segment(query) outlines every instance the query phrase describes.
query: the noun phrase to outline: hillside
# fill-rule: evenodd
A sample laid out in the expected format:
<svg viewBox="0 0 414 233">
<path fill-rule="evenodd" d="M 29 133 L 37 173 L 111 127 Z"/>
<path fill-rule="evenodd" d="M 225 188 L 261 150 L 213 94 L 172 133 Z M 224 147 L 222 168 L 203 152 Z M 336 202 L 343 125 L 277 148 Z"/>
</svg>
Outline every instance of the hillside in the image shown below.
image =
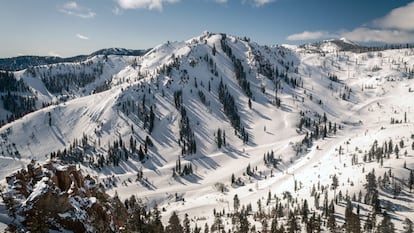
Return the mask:
<svg viewBox="0 0 414 233">
<path fill-rule="evenodd" d="M 244 218 L 248 220 L 253 232 L 263 230 L 263 226 L 288 226 L 307 200 L 308 218 L 317 223 L 318 214 L 326 223 L 333 216 L 337 225 L 350 229 L 349 221 L 357 216 L 361 229 L 375 215 L 375 224 L 380 227 L 386 210 L 397 230 L 402 230 L 405 218 L 414 219 L 410 182 L 414 168 L 413 81 L 414 49 L 399 49 L 357 53 L 352 49 L 355 45 L 346 40 L 336 43 L 325 41 L 315 47 L 279 46 L 262 46 L 247 39 L 223 34 L 205 33 L 185 42 L 167 42 L 152 49 L 143 56 L 97 55 L 80 62 L 45 65 L 6 74 L 4 80 L 15 85 L 0 90 L 2 96 L 0 114 L 4 124 L 0 129 L 0 167 L 0 177 L 4 178 L 34 160 L 40 162 L 57 159 L 77 164 L 84 175 L 88 174 L 103 183 L 107 192 L 124 200 L 135 194 L 147 208 L 157 207 L 161 212 L 165 227 L 174 210 L 182 220 L 187 213 L 190 217 L 192 227 L 216 226 L 220 229 L 236 231 Z M 304 221 L 304 215 L 297 214 L 298 227 L 305 231 L 309 221 Z M 365 185 L 374 174 L 375 188 Z M 331 200 L 335 211 L 328 210 Z M 2 214 L 0 219 L 11 220 Z"/>
<path fill-rule="evenodd" d="M 9 71 L 17 71 L 25 69 L 35 66 L 57 64 L 55 63 L 81 62 L 86 60 L 91 57 L 99 55 L 107 55 L 107 56 L 111 55 L 134 56 L 140 56 L 145 54 L 146 50 L 131 50 L 119 48 L 109 48 L 107 49 L 102 49 L 94 52 L 89 55 L 80 55 L 72 57 L 62 58 L 63 57 L 45 56 L 32 56 L 28 55 L 8 58 L 0 58 L 0 70 Z"/>
</svg>

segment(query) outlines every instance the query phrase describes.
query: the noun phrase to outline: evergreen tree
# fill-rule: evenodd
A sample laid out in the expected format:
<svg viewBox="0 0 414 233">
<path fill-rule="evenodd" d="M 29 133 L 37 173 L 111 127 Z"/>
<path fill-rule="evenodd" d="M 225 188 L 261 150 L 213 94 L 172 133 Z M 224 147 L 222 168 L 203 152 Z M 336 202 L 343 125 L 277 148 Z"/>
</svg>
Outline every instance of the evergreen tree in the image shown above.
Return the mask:
<svg viewBox="0 0 414 233">
<path fill-rule="evenodd" d="M 300 226 L 297 221 L 296 215 L 291 211 L 290 211 L 288 219 L 287 227 L 288 225 L 288 232 L 291 233 L 295 233 L 300 231 Z"/>
<path fill-rule="evenodd" d="M 367 232 L 371 232 L 374 228 L 375 223 L 374 222 L 372 218 L 372 217 L 371 213 L 368 213 L 367 219 L 364 226 L 364 230 Z"/>
<path fill-rule="evenodd" d="M 271 224 L 270 233 L 277 233 L 278 229 L 278 224 L 276 216 L 275 215 L 272 219 Z"/>
<path fill-rule="evenodd" d="M 262 225 L 262 229 L 261 233 L 269 233 L 268 226 L 269 228 L 267 219 L 266 217 L 262 219 L 261 223 Z"/>
<path fill-rule="evenodd" d="M 113 214 L 114 219 L 118 220 L 123 221 L 128 218 L 128 215 L 127 210 L 124 205 L 120 200 L 118 195 L 116 191 L 115 194 L 111 201 L 111 207 L 112 205 L 114 216 Z"/>
<path fill-rule="evenodd" d="M 184 233 L 190 233 L 191 229 L 190 225 L 190 221 L 188 217 L 189 217 L 187 213 L 186 212 L 183 222 Z"/>
<path fill-rule="evenodd" d="M 412 220 L 411 220 L 408 218 L 406 218 L 403 223 L 404 224 L 403 227 L 404 231 L 403 229 L 403 233 L 413 233 L 414 231 L 413 227 L 413 223 Z"/>
<path fill-rule="evenodd" d="M 247 233 L 249 232 L 250 224 L 247 218 L 246 213 L 245 211 L 242 211 L 237 214 L 238 218 L 239 226 L 239 230 L 236 232 L 243 233 Z"/>
<path fill-rule="evenodd" d="M 373 169 L 371 173 L 370 171 L 366 176 L 366 179 L 367 183 L 363 185 L 367 191 L 367 199 L 368 203 L 373 204 L 374 204 L 373 199 L 373 195 L 374 195 L 378 192 L 377 189 L 377 183 L 375 175 L 375 171 Z"/>
<path fill-rule="evenodd" d="M 222 137 L 221 130 L 220 127 L 217 131 L 217 145 L 219 149 L 222 147 Z"/>
<path fill-rule="evenodd" d="M 233 202 L 234 212 L 238 212 L 238 210 L 240 206 L 240 201 L 237 194 L 235 194 L 233 200 Z"/>
<path fill-rule="evenodd" d="M 328 229 L 332 232 L 334 232 L 336 228 L 336 221 L 335 214 L 334 203 L 332 199 L 331 202 L 329 206 L 327 225 Z"/>
<path fill-rule="evenodd" d="M 204 229 L 204 233 L 209 233 L 209 227 L 207 223 L 205 223 Z"/>
<path fill-rule="evenodd" d="M 377 227 L 377 232 L 380 233 L 394 233 L 395 231 L 394 224 L 392 222 L 390 216 L 386 213 L 388 212 L 384 212 L 383 214 L 383 218 L 381 222 Z"/>
<path fill-rule="evenodd" d="M 155 206 L 151 214 L 151 219 L 149 223 L 148 230 L 149 233 L 162 233 L 164 232 L 164 228 L 162 223 L 161 220 L 161 216 L 160 211 L 159 211 L 157 206 Z"/>
<path fill-rule="evenodd" d="M 168 222 L 169 224 L 166 228 L 166 233 L 184 233 L 183 227 L 181 226 L 179 218 L 176 213 L 175 210 L 170 217 Z"/>
<path fill-rule="evenodd" d="M 224 226 L 221 218 L 218 213 L 217 215 L 216 213 L 214 222 L 211 227 L 211 231 L 212 233 L 216 232 L 221 233 L 222 230 L 224 230 Z"/>
<path fill-rule="evenodd" d="M 308 217 L 309 211 L 307 200 L 305 199 L 303 204 L 302 211 L 301 216 L 302 214 L 302 222 L 305 223 L 308 221 Z"/>
<path fill-rule="evenodd" d="M 332 190 L 333 188 L 336 194 L 336 190 L 339 185 L 338 179 L 336 175 L 336 173 L 332 178 L 332 186 L 331 184 L 332 188 Z"/>
</svg>

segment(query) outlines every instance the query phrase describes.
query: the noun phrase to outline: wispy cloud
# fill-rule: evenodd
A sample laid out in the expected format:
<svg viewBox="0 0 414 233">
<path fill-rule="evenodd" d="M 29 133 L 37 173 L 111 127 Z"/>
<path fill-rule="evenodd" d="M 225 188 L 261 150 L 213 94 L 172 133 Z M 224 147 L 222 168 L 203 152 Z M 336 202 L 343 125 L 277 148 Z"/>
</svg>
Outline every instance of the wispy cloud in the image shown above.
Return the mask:
<svg viewBox="0 0 414 233">
<path fill-rule="evenodd" d="M 140 8 L 152 10 L 157 10 L 162 11 L 163 7 L 163 4 L 168 3 L 175 3 L 180 1 L 178 0 L 117 0 L 118 3 L 121 8 L 126 9 L 135 9 Z"/>
<path fill-rule="evenodd" d="M 112 13 L 118 16 L 121 15 L 122 15 L 122 10 L 120 8 L 116 7 L 115 6 L 112 10 Z"/>
<path fill-rule="evenodd" d="M 182 1 L 180 0 L 116 0 L 116 1 L 121 9 L 117 8 L 114 8 L 112 12 L 116 15 L 120 15 L 122 12 L 121 8 L 122 9 L 145 9 L 162 11 L 165 4 L 168 3 L 176 3 Z M 266 4 L 271 3 L 277 1 L 275 0 L 241 0 L 242 5 L 243 4 L 249 4 L 255 7 L 260 7 Z M 225 4 L 229 2 L 229 0 L 209 0 L 207 1 L 215 2 L 219 4 Z"/>
<path fill-rule="evenodd" d="M 274 0 L 254 0 L 255 5 L 259 7 L 269 3 L 274 2 Z"/>
<path fill-rule="evenodd" d="M 287 38 L 287 40 L 295 41 L 298 40 L 314 40 L 319 39 L 332 37 L 336 37 L 336 36 L 323 31 L 305 31 L 300 33 L 289 35 Z"/>
<path fill-rule="evenodd" d="M 273 2 L 276 0 L 243 0 L 242 2 L 243 4 L 247 3 L 251 4 L 256 7 L 260 7 L 266 4 L 268 4 Z"/>
<path fill-rule="evenodd" d="M 402 7 L 397 8 L 393 10 L 385 16 L 379 19 L 375 20 L 374 19 L 374 24 L 382 28 L 393 29 L 403 30 L 410 31 L 414 30 L 414 2 L 412 2 Z"/>
<path fill-rule="evenodd" d="M 76 33 L 76 37 L 83 40 L 89 40 L 89 37 L 82 35 L 78 33 L 77 35 Z"/>
<path fill-rule="evenodd" d="M 74 1 L 69 1 L 71 2 L 67 2 L 59 7 L 58 10 L 68 15 L 71 15 L 76 16 L 82 18 L 94 18 L 96 15 L 96 13 L 90 9 L 79 5 L 78 3 Z"/>
<path fill-rule="evenodd" d="M 364 27 L 360 27 L 350 31 L 345 31 L 341 33 L 341 37 L 344 37 L 353 41 L 364 42 L 372 42 L 393 43 L 410 43 L 414 42 L 414 33 L 410 31 L 401 30 L 381 29 L 372 29 Z"/>
<path fill-rule="evenodd" d="M 363 26 L 355 28 L 351 30 L 339 30 L 336 32 L 332 33 L 321 31 L 306 31 L 290 35 L 286 39 L 291 41 L 300 40 L 313 40 L 325 38 L 335 38 L 344 37 L 354 41 L 363 42 L 401 43 L 414 43 L 414 1 L 404 6 L 394 9 L 382 18 L 375 19 Z"/>
</svg>

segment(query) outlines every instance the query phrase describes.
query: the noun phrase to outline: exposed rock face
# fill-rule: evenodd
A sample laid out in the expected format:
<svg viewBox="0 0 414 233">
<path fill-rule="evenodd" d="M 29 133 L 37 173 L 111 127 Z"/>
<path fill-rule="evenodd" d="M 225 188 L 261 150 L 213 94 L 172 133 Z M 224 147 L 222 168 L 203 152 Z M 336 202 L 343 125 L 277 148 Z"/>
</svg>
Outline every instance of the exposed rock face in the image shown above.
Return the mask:
<svg viewBox="0 0 414 233">
<path fill-rule="evenodd" d="M 27 167 L 27 169 L 23 169 L 6 178 L 10 190 L 5 194 L 14 197 L 15 206 L 12 210 L 24 228 L 33 232 L 42 232 L 52 229 L 60 231 L 65 229 L 77 232 L 117 232 L 120 225 L 124 222 L 112 214 L 113 210 L 109 197 L 104 191 L 104 188 L 88 175 L 84 177 L 75 165 L 66 165 L 56 161 L 49 162 L 41 166 L 33 161 Z"/>
</svg>

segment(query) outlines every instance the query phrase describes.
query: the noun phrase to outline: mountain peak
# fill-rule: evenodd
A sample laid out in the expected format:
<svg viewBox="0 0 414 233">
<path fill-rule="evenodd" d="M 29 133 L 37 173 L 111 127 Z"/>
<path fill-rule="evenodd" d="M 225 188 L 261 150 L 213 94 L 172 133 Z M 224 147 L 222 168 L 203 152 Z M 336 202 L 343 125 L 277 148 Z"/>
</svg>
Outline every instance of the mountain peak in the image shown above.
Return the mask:
<svg viewBox="0 0 414 233">
<path fill-rule="evenodd" d="M 338 39 L 333 39 L 325 40 L 317 42 L 306 44 L 300 47 L 303 47 L 311 50 L 315 50 L 327 52 L 344 51 L 356 51 L 360 50 L 364 47 L 344 37 L 342 37 Z"/>
<path fill-rule="evenodd" d="M 358 46 L 360 45 L 344 37 L 342 37 L 338 40 L 344 43 L 350 44 L 353 45 Z"/>
</svg>

